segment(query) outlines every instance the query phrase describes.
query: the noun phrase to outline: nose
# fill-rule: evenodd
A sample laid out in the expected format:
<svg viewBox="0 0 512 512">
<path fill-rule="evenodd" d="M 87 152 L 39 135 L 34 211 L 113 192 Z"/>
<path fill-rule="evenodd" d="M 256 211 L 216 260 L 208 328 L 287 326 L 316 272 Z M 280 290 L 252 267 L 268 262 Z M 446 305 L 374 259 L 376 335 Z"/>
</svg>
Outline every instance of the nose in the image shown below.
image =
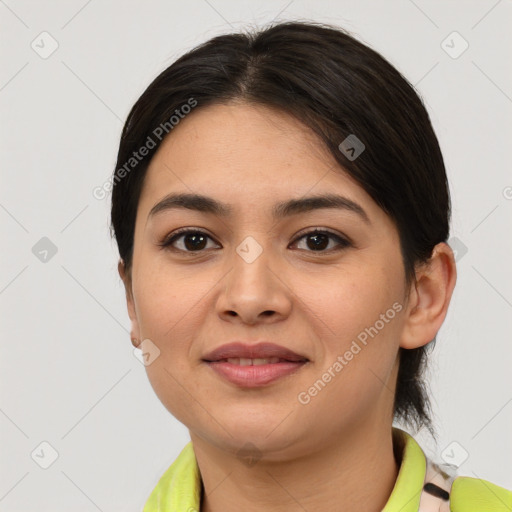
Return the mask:
<svg viewBox="0 0 512 512">
<path fill-rule="evenodd" d="M 242 323 L 253 325 L 260 322 L 271 323 L 282 320 L 290 314 L 292 306 L 292 292 L 286 282 L 286 274 L 273 265 L 269 256 L 270 250 L 265 249 L 255 260 L 245 258 L 237 253 L 233 259 L 233 265 L 224 278 L 220 293 L 217 300 L 217 313 L 225 320 L 233 321 L 237 320 Z"/>
</svg>

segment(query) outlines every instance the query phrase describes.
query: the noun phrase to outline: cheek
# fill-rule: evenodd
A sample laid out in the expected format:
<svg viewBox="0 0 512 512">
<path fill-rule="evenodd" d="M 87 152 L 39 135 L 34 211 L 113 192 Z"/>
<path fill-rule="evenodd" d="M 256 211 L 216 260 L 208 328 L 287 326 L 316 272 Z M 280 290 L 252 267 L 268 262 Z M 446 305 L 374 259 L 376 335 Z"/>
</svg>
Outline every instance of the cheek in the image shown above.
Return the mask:
<svg viewBox="0 0 512 512">
<path fill-rule="evenodd" d="M 325 335 L 338 341 L 340 346 L 334 348 L 342 348 L 346 342 L 351 340 L 366 329 L 374 325 L 379 320 L 380 315 L 393 308 L 394 303 L 401 300 L 401 291 L 397 285 L 399 281 L 392 274 L 389 268 L 367 265 L 358 267 L 354 265 L 347 271 L 333 273 L 330 279 L 325 283 L 312 284 L 297 291 L 314 315 L 312 315 Z M 393 309 L 389 316 L 395 317 Z"/>
<path fill-rule="evenodd" d="M 181 269 L 179 273 L 168 265 L 156 265 L 149 262 L 145 265 L 140 265 L 140 271 L 134 283 L 134 292 L 141 337 L 149 339 L 155 344 L 159 352 L 158 358 L 145 368 L 153 387 L 162 400 L 165 395 L 178 397 L 184 394 L 180 384 L 191 378 L 192 353 L 202 325 L 207 314 L 208 293 L 218 280 L 199 273 L 191 268 Z"/>
<path fill-rule="evenodd" d="M 317 378 L 322 379 L 322 375 L 330 382 L 323 388 L 321 382 L 317 387 L 322 389 L 323 398 L 317 402 L 318 406 L 324 399 L 340 413 L 348 405 L 350 409 L 364 408 L 369 406 L 385 385 L 391 387 L 392 383 L 388 383 L 397 355 L 399 338 L 402 327 L 402 316 L 400 312 L 404 310 L 401 293 L 396 276 L 392 275 L 389 268 L 367 266 L 362 270 L 354 269 L 337 280 L 333 279 L 327 288 L 323 287 L 323 293 L 310 294 L 309 308 L 316 314 L 309 316 L 315 323 L 315 332 L 320 334 L 325 352 L 321 355 Z"/>
<path fill-rule="evenodd" d="M 168 265 L 156 264 L 148 259 L 147 263 L 139 265 L 141 269 L 134 284 L 134 293 L 136 298 L 137 314 L 142 333 L 146 337 L 150 338 L 154 337 L 157 343 L 168 343 L 183 337 L 178 334 L 184 329 L 190 329 L 195 309 L 208 291 L 209 287 L 208 280 L 201 279 L 190 269 L 177 271 Z"/>
<path fill-rule="evenodd" d="M 199 299 L 205 292 L 196 286 L 192 277 L 180 278 L 165 269 L 157 269 L 153 266 L 150 271 L 138 275 L 138 284 L 134 286 L 137 314 L 142 338 L 149 339 L 157 346 L 158 356 L 145 369 L 151 386 L 162 403 L 172 415 L 184 424 L 188 424 L 193 421 L 194 384 L 191 380 L 189 354 L 191 345 L 198 326 L 195 316 L 200 305 Z"/>
</svg>

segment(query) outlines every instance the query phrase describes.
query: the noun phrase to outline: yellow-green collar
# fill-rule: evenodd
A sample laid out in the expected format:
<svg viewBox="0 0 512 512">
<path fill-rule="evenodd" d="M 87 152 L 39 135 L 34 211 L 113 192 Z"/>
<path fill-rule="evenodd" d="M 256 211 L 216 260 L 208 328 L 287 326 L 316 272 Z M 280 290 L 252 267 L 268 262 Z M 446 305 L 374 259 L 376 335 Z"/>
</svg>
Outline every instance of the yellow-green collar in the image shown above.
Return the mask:
<svg viewBox="0 0 512 512">
<path fill-rule="evenodd" d="M 419 445 L 411 435 L 404 431 L 397 428 L 393 428 L 393 434 L 397 436 L 403 436 L 404 446 L 399 472 L 392 492 L 382 512 L 417 512 L 419 509 L 420 500 L 426 473 L 426 458 L 424 453 Z"/>
<path fill-rule="evenodd" d="M 161 477 L 148 499 L 142 512 L 200 512 L 201 490 L 202 486 L 199 469 L 193 448 L 192 442 L 189 442 L 177 458 Z M 399 473 L 393 490 L 387 503 L 382 512 L 417 512 L 426 471 L 426 459 L 422 450 L 412 436 L 398 428 L 393 428 L 394 434 L 404 436 L 404 448 Z"/>
</svg>

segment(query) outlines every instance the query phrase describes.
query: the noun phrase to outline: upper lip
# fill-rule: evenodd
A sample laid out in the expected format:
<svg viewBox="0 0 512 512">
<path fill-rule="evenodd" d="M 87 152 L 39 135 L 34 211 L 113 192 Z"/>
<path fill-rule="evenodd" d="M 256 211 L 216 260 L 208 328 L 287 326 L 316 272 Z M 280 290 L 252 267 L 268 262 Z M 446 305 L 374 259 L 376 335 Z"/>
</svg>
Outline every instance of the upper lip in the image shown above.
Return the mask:
<svg viewBox="0 0 512 512">
<path fill-rule="evenodd" d="M 296 353 L 290 349 L 270 342 L 262 342 L 255 344 L 248 344 L 241 342 L 233 342 L 221 346 L 215 349 L 204 356 L 203 360 L 210 362 L 231 358 L 245 358 L 252 359 L 278 357 L 290 361 L 309 361 L 306 357 Z"/>
</svg>

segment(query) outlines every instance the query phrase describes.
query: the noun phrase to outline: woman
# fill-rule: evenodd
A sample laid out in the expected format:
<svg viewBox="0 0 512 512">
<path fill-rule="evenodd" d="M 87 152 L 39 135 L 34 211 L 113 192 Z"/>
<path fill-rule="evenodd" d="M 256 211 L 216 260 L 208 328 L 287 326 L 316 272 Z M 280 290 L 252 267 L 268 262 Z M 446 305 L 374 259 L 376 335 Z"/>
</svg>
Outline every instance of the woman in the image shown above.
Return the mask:
<svg viewBox="0 0 512 512">
<path fill-rule="evenodd" d="M 189 429 L 191 440 L 152 491 L 144 511 L 216 512 L 243 511 L 341 510 L 346 511 L 511 510 L 512 493 L 486 481 L 456 476 L 453 466 L 433 465 L 410 434 L 392 425 L 394 418 L 414 428 L 427 427 L 434 435 L 422 373 L 427 352 L 445 318 L 456 280 L 455 256 L 448 245 L 450 200 L 443 158 L 424 105 L 409 83 L 384 58 L 340 29 L 323 24 L 287 22 L 254 33 L 218 36 L 182 56 L 154 80 L 131 110 L 123 131 L 113 180 L 112 226 L 120 251 L 119 272 L 125 285 L 133 346 L 141 347 L 150 383 L 167 410 Z"/>
</svg>

